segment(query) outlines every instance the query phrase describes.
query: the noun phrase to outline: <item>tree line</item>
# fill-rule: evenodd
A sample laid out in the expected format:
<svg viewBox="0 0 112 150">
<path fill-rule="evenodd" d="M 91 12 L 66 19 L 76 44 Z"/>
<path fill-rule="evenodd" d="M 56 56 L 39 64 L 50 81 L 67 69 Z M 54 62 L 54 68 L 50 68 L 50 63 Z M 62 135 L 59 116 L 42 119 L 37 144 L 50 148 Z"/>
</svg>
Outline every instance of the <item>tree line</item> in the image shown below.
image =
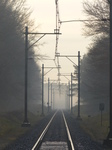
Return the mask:
<svg viewBox="0 0 112 150">
<path fill-rule="evenodd" d="M 25 66 L 25 38 L 24 40 L 25 25 L 28 25 L 30 31 L 34 30 L 34 21 L 30 19 L 31 13 L 30 9 L 26 6 L 26 0 L 1 0 L 0 5 L 0 111 L 5 111 L 21 109 L 24 107 L 24 90 Z M 34 59 L 30 60 L 28 58 L 28 101 L 30 104 L 30 109 L 34 109 L 33 107 L 39 103 L 41 96 L 40 90 L 41 88 L 41 80 L 40 69 L 37 63 Z M 34 49 L 35 48 L 31 47 L 28 52 L 28 57 L 34 55 Z M 30 35 L 29 38 L 29 43 L 27 44 L 31 45 L 34 41 L 36 37 Z"/>
<path fill-rule="evenodd" d="M 87 48 L 88 50 L 87 54 L 85 54 L 81 61 L 81 94 L 82 102 L 85 104 L 92 105 L 94 110 L 95 111 L 96 111 L 96 107 L 99 103 L 103 102 L 106 106 L 108 111 L 109 95 L 109 34 L 110 28 L 109 13 L 109 9 L 110 5 L 108 0 L 95 0 L 91 2 L 85 0 L 83 4 L 84 12 L 86 14 L 87 18 L 88 21 L 84 22 L 84 28 L 83 30 L 84 36 L 89 37 L 87 36 L 91 37 L 92 41 Z M 97 109 L 98 111 L 98 107 L 97 106 Z"/>
</svg>

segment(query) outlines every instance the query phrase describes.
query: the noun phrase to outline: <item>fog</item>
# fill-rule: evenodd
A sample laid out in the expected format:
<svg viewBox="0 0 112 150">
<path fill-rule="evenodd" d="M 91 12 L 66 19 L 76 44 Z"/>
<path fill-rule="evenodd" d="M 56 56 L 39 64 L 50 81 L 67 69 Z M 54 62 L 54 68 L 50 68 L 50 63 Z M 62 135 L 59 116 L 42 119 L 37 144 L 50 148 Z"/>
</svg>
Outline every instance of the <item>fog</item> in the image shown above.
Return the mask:
<svg viewBox="0 0 112 150">
<path fill-rule="evenodd" d="M 53 103 L 52 105 L 52 109 L 69 109 L 69 102 L 68 89 L 68 85 L 66 84 L 61 84 L 60 89 L 59 88 L 59 84 L 57 83 L 52 83 L 51 81 L 49 91 L 49 102 L 51 107 L 51 82 L 52 84 L 52 99 Z M 47 106 L 48 98 L 48 85 L 49 84 L 45 83 L 44 88 L 44 101 L 46 106 Z"/>
<path fill-rule="evenodd" d="M 33 21 L 32 23 L 29 19 L 30 15 L 29 11 L 24 12 L 19 10 L 25 10 L 23 9 L 24 5 L 24 1 L 20 0 L 16 1 L 7 0 L 9 1 L 2 0 L 0 3 L 0 11 L 1 9 L 0 18 L 0 34 L 1 32 L 0 39 L 0 111 L 4 111 L 8 112 L 9 111 L 20 110 L 24 111 L 24 104 L 25 96 L 24 98 L 25 92 L 25 41 L 24 34 L 26 20 L 31 29 L 32 26 L 33 28 Z M 40 95 L 41 87 L 41 83 L 40 85 L 41 80 L 41 76 L 39 71 L 40 69 L 35 60 L 34 59 L 30 60 L 27 57 L 28 61 L 28 103 L 30 103 L 30 105 L 28 105 L 28 109 L 31 110 L 31 108 L 40 102 L 41 98 L 41 93 Z M 29 56 L 31 56 L 34 54 L 33 47 L 28 50 Z M 32 38 L 30 35 L 29 38 L 29 39 L 33 39 Z M 31 44 L 29 40 L 29 45 Z M 36 38 L 34 37 L 33 37 L 34 40 Z"/>
</svg>

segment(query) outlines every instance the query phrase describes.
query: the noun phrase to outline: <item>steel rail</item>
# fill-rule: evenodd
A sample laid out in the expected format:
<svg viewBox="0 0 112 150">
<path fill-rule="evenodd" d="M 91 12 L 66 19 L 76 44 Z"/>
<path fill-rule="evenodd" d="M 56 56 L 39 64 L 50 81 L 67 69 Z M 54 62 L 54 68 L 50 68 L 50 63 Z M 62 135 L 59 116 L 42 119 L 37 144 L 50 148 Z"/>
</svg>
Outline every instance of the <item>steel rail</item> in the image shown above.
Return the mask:
<svg viewBox="0 0 112 150">
<path fill-rule="evenodd" d="M 47 132 L 50 125 L 55 116 L 57 112 L 57 110 L 47 125 L 44 130 L 41 134 L 37 141 L 33 147 L 32 150 L 36 150 L 38 146 L 39 147 L 40 146 L 43 139 L 46 133 Z"/>
<path fill-rule="evenodd" d="M 70 148 L 70 150 L 75 150 L 72 139 L 70 133 L 66 120 L 64 114 L 62 110 L 62 113 L 65 125 L 67 133 L 68 139 L 68 143 L 69 141 L 68 145 Z"/>
<path fill-rule="evenodd" d="M 31 150 L 34 150 L 39 149 L 42 143 L 42 141 L 48 130 L 50 125 L 51 125 L 52 122 L 57 112 L 58 111 L 56 111 L 53 116 L 50 120 L 49 122 L 42 133 L 41 134 L 37 141 Z M 62 110 L 62 114 L 65 126 L 67 134 L 68 142 L 68 146 L 69 150 L 75 150 L 72 139 L 70 133 L 67 123 L 66 119 L 65 118 L 63 111 Z"/>
</svg>

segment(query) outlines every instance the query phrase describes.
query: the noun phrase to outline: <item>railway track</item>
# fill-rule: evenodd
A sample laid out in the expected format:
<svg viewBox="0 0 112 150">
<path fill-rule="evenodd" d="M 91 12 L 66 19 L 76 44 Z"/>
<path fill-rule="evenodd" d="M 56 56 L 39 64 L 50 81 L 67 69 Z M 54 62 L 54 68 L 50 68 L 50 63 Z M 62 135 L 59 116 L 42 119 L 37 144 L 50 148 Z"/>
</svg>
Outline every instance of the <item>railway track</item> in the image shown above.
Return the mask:
<svg viewBox="0 0 112 150">
<path fill-rule="evenodd" d="M 32 148 L 32 150 L 50 150 L 54 149 L 59 150 L 75 150 L 74 147 L 70 133 L 67 123 L 64 113 L 62 111 L 59 111 L 55 112 L 51 119 L 43 131 L 40 136 L 37 140 L 37 141 Z"/>
<path fill-rule="evenodd" d="M 68 113 L 69 112 L 63 112 L 59 111 L 55 113 L 53 112 L 45 117 L 35 126 L 30 130 L 23 135 L 19 137 L 19 138 L 9 145 L 8 144 L 4 150 L 53 150 L 74 150 L 74 146 L 75 148 L 75 150 L 105 150 L 105 148 L 101 144 L 94 141 L 90 138 L 90 136 L 85 133 L 80 127 L 79 121 Z"/>
</svg>

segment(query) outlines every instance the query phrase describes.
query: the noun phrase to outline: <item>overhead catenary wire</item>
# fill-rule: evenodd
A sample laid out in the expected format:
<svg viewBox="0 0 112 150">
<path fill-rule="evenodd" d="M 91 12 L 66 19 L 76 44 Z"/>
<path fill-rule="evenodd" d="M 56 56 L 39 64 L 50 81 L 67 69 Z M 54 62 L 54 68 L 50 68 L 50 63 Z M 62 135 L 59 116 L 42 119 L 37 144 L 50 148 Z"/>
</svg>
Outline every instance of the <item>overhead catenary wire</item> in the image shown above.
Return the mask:
<svg viewBox="0 0 112 150">
<path fill-rule="evenodd" d="M 58 32 L 59 33 L 60 32 L 61 24 L 60 18 L 59 9 L 58 0 L 55 0 L 56 8 L 56 27 L 55 32 Z M 59 57 L 56 57 L 56 54 L 54 58 L 55 62 L 55 63 L 58 69 L 58 74 L 60 74 L 60 68 L 59 65 L 60 67 L 59 61 Z M 59 37 L 59 36 L 60 35 L 56 34 L 56 41 L 55 50 L 55 54 L 58 53 Z M 59 88 L 59 92 L 60 90 L 60 76 L 58 76 Z"/>
</svg>

